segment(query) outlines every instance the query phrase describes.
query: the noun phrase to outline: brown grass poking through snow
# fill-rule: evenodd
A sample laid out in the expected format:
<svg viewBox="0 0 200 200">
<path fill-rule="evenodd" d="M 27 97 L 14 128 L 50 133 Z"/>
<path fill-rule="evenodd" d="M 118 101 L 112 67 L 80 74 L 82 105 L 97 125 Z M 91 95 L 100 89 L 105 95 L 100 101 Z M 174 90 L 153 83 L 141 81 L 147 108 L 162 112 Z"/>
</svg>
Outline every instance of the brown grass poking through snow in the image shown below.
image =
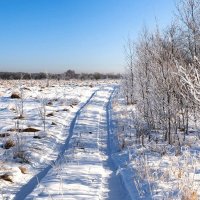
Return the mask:
<svg viewBox="0 0 200 200">
<path fill-rule="evenodd" d="M 10 134 L 8 133 L 1 133 L 0 136 L 0 138 L 2 138 L 10 136 Z"/>
<path fill-rule="evenodd" d="M 24 119 L 24 116 L 22 115 L 20 115 L 14 118 L 15 119 Z"/>
<path fill-rule="evenodd" d="M 23 128 L 22 132 L 37 132 L 41 130 L 35 128 L 29 127 L 24 129 Z"/>
<path fill-rule="evenodd" d="M 19 99 L 20 97 L 21 96 L 17 93 L 12 93 L 11 96 L 12 99 L 17 99 L 15 98 Z"/>
<path fill-rule="evenodd" d="M 8 131 L 13 132 L 13 131 L 26 132 L 37 132 L 41 130 L 35 128 L 29 127 L 28 128 L 22 129 L 16 130 L 18 129 L 13 128 L 8 130 Z"/>
<path fill-rule="evenodd" d="M 61 111 L 65 111 L 68 112 L 69 110 L 70 109 L 65 108 Z"/>
<path fill-rule="evenodd" d="M 12 176 L 7 173 L 6 173 L 2 175 L 1 174 L 0 179 L 1 179 L 5 181 L 7 181 L 13 183 Z"/>
<path fill-rule="evenodd" d="M 19 168 L 22 174 L 27 174 L 28 172 L 26 167 L 20 166 L 19 167 Z"/>
<path fill-rule="evenodd" d="M 193 191 L 189 189 L 185 189 L 183 194 L 181 200 L 198 200 L 198 196 L 196 191 Z"/>
<path fill-rule="evenodd" d="M 46 115 L 47 117 L 54 116 L 54 113 L 52 112 Z"/>
<path fill-rule="evenodd" d="M 5 150 L 6 149 L 10 149 L 10 148 L 15 146 L 15 142 L 12 140 L 10 139 L 6 141 L 4 145 Z"/>
</svg>

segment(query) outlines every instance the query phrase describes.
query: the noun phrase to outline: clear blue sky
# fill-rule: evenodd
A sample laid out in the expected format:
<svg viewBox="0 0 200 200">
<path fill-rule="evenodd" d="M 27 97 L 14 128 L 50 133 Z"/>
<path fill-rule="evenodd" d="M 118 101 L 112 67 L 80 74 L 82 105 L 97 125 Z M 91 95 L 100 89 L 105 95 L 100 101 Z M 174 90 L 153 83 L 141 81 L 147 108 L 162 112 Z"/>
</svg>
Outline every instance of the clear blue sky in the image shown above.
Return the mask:
<svg viewBox="0 0 200 200">
<path fill-rule="evenodd" d="M 140 30 L 145 25 L 150 28 L 155 27 L 155 17 L 160 26 L 164 27 L 169 24 L 175 9 L 175 4 L 173 0 L 0 0 L 0 71 L 49 72 L 63 72 L 70 68 L 78 72 L 118 72 L 122 72 L 125 64 L 124 57 L 124 46 L 128 37 L 129 36 L 136 39 Z"/>
</svg>

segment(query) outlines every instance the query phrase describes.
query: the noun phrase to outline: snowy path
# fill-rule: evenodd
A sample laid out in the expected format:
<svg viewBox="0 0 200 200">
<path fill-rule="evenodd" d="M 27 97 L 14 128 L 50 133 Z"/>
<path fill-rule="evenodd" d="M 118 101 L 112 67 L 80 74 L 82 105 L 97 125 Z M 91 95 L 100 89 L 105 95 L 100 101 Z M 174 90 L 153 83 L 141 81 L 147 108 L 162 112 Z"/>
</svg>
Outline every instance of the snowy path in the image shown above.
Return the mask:
<svg viewBox="0 0 200 200">
<path fill-rule="evenodd" d="M 107 87 L 96 92 L 88 102 L 88 104 L 83 107 L 72 122 L 71 134 L 71 138 L 67 147 L 55 164 L 49 169 L 45 176 L 40 182 L 40 184 L 27 196 L 26 194 L 26 199 L 63 199 L 70 200 L 89 199 L 93 200 L 97 199 L 124 200 L 129 200 L 127 193 L 121 181 L 120 177 L 116 175 L 115 168 L 112 162 L 111 155 L 111 150 L 109 146 L 109 127 L 107 126 L 109 123 L 109 113 L 108 111 L 110 103 L 109 103 L 113 88 L 111 87 Z M 16 199 L 20 199 L 19 195 Z"/>
<path fill-rule="evenodd" d="M 17 192 L 14 199 L 16 200 L 20 200 L 25 199 L 28 194 L 31 193 L 38 184 L 46 175 L 53 166 L 52 165 L 48 165 L 43 169 L 36 175 L 26 184 L 21 188 L 19 192 Z M 69 134 L 66 140 L 64 145 L 61 147 L 59 156 L 57 158 L 55 162 L 56 163 L 59 161 L 61 156 L 63 156 L 63 155 L 65 151 L 69 146 L 69 143 L 71 138 L 73 134 L 73 131 L 77 117 L 79 116 L 81 111 L 90 101 L 95 94 L 97 92 L 95 91 L 86 102 L 87 103 L 84 103 L 76 113 L 75 116 L 71 122 L 69 130 Z"/>
</svg>

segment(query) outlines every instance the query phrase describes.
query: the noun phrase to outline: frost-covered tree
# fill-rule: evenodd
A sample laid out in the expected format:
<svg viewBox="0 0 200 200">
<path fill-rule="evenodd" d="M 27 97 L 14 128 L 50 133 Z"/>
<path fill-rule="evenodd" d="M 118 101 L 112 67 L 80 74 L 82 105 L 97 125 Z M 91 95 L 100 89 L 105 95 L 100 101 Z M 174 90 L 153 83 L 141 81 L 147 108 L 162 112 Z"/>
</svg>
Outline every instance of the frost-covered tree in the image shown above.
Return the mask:
<svg viewBox="0 0 200 200">
<path fill-rule="evenodd" d="M 195 119 L 197 119 L 196 115 L 198 111 L 200 96 L 200 84 L 199 80 L 200 66 L 199 60 L 200 54 L 200 2 L 197 0 L 180 0 L 177 6 L 177 13 L 176 20 L 171 23 L 164 31 L 160 31 L 158 26 L 155 32 L 149 32 L 146 28 L 141 32 L 140 37 L 135 43 L 129 39 L 127 44 L 126 53 L 127 67 L 123 82 L 124 93 L 128 102 L 132 103 L 137 102 L 136 106 L 141 118 L 145 123 L 145 127 L 149 128 L 148 135 L 149 139 L 151 139 L 151 130 L 158 130 L 162 131 L 164 140 L 171 144 L 177 141 L 180 144 L 178 129 L 184 131 L 184 136 L 188 134 L 189 120 L 189 116 L 193 115 Z"/>
</svg>

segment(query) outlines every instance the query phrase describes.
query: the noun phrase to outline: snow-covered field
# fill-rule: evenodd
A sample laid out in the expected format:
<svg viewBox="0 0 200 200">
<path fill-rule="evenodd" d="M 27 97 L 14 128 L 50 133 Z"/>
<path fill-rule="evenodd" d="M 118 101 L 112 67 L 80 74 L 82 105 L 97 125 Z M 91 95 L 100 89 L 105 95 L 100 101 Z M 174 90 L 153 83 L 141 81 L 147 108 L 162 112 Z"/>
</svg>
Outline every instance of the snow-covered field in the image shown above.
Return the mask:
<svg viewBox="0 0 200 200">
<path fill-rule="evenodd" d="M 92 199 L 120 199 L 127 195 L 119 177 L 113 172 L 113 168 L 107 150 L 107 105 L 109 102 L 109 98 L 114 88 L 114 82 L 97 81 L 76 81 L 60 82 L 56 81 L 52 82 L 40 81 L 1 81 L 0 92 L 0 140 L 1 144 L 0 155 L 0 199 L 31 199 Z M 22 98 L 15 98 L 18 96 Z"/>
<path fill-rule="evenodd" d="M 13 199 L 17 200 L 30 199 L 71 199 L 75 200 L 86 199 L 101 199 L 119 200 L 142 199 L 171 199 L 194 200 L 199 199 L 200 193 L 200 144 L 197 130 L 190 126 L 190 133 L 182 144 L 180 151 L 172 145 L 168 145 L 160 140 L 145 138 L 145 147 L 137 141 L 132 115 L 135 110 L 134 106 L 126 106 L 118 93 L 118 84 L 114 81 L 13 81 L 1 81 L 0 88 L 0 185 L 0 199 Z"/>
<path fill-rule="evenodd" d="M 113 89 L 112 87 L 104 87 L 96 92 L 95 94 L 88 103 L 88 105 L 83 108 L 77 117 L 75 126 L 73 128 L 73 135 L 68 147 L 62 156 L 43 180 L 40 183 L 36 189 L 26 199 L 32 199 L 36 197 L 38 199 L 50 199 L 48 198 L 57 199 L 92 199 L 90 200 L 99 199 L 125 199 L 126 194 L 119 189 L 115 191 L 115 194 L 109 194 L 109 190 L 108 186 L 112 178 L 110 175 L 112 171 L 109 164 L 107 162 L 108 156 L 106 152 L 107 135 L 106 124 L 106 105 L 109 97 Z M 114 188 L 118 188 L 116 184 Z"/>
</svg>

